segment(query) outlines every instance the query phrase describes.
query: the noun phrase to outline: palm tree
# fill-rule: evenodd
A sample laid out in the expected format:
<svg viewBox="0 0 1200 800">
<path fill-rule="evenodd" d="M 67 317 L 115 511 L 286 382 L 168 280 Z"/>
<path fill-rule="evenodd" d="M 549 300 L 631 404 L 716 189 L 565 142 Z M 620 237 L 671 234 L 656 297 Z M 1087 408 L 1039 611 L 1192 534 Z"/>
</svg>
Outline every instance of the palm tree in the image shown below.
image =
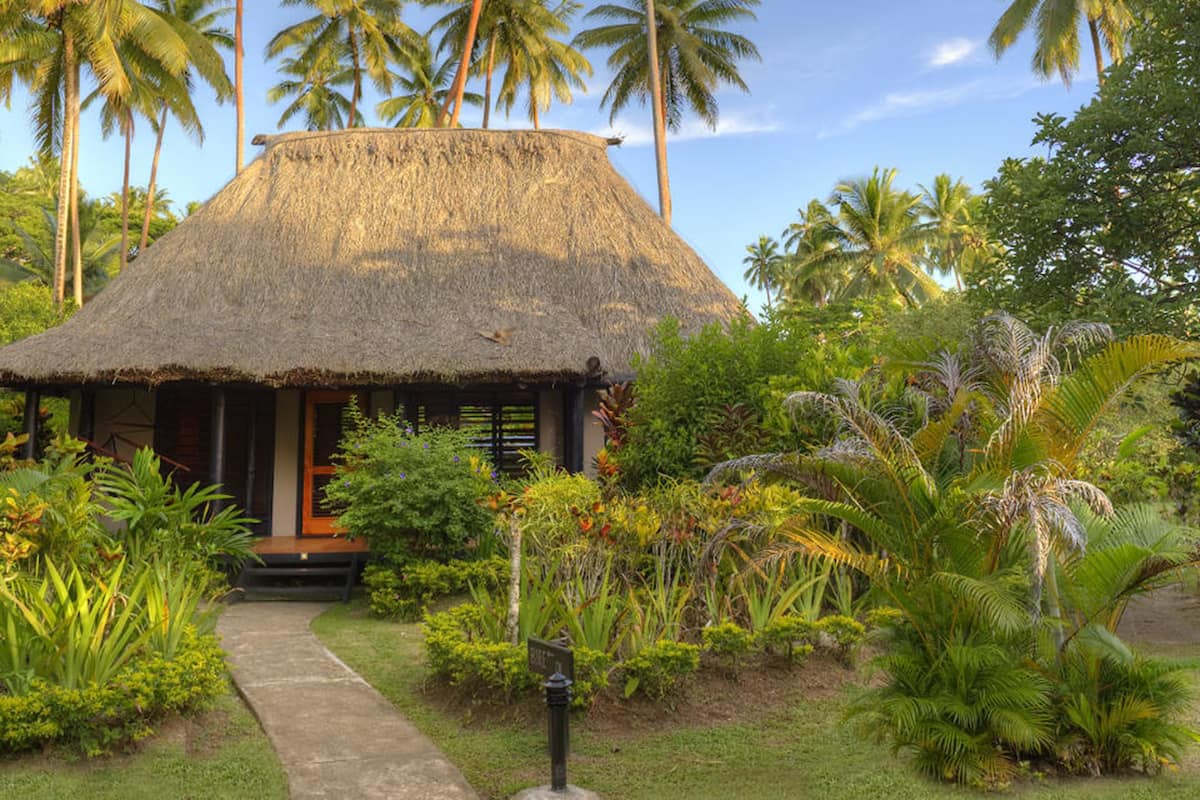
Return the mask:
<svg viewBox="0 0 1200 800">
<path fill-rule="evenodd" d="M 624 0 L 623 4 L 604 3 L 589 11 L 586 17 L 607 23 L 580 33 L 574 42 L 584 48 L 602 47 L 611 50 L 607 63 L 614 76 L 600 103 L 610 109 L 610 123 L 633 100 L 657 102 L 661 121 L 655 127 L 665 140 L 665 128 L 678 131 L 688 108 L 714 130 L 720 117 L 715 91 L 724 83 L 749 91 L 737 68 L 742 59 L 760 60 L 760 54 L 750 39 L 726 30 L 727 25 L 755 19 L 752 9 L 760 0 L 650 0 Z M 669 190 L 659 192 L 666 199 L 664 217 L 669 220 Z M 655 71 L 661 72 L 658 92 L 651 88 Z M 656 26 L 647 26 L 651 3 Z M 665 172 L 665 142 L 662 151 L 660 174 Z"/>
<path fill-rule="evenodd" d="M 267 57 L 276 57 L 289 50 L 297 52 L 292 67 L 296 62 L 321 66 L 326 73 L 334 71 L 329 59 L 336 55 L 340 59 L 339 66 L 347 65 L 352 80 L 349 107 L 343 116 L 352 127 L 363 119 L 357 108 L 363 94 L 363 75 L 369 77 L 379 92 L 390 93 L 392 86 L 392 73 L 389 68 L 402 38 L 413 33 L 400 19 L 401 4 L 393 0 L 285 0 L 285 5 L 302 5 L 316 10 L 316 14 L 277 33 L 268 44 Z"/>
<path fill-rule="evenodd" d="M 460 50 L 460 58 L 451 90 L 439 112 L 438 126 L 446 125 L 448 114 L 450 127 L 457 127 L 471 58 L 474 50 L 479 23 L 483 8 L 483 0 L 472 0 Z"/>
<path fill-rule="evenodd" d="M 294 97 L 293 101 L 285 108 L 276 125 L 281 128 L 297 114 L 303 114 L 306 130 L 333 130 L 355 125 L 362 118 L 351 118 L 351 113 L 358 113 L 343 90 L 354 85 L 353 69 L 342 64 L 341 55 L 336 50 L 314 53 L 316 61 L 311 63 L 301 58 L 284 58 L 280 70 L 286 78 L 268 90 L 267 98 L 270 103 L 276 103 L 285 98 Z"/>
<path fill-rule="evenodd" d="M 931 229 L 920 221 L 920 198 L 908 192 L 897 190 L 892 186 L 897 173 L 895 169 L 880 170 L 877 166 L 871 177 L 843 182 L 836 187 L 830 203 L 836 211 L 842 246 L 838 253 L 830 255 L 830 262 L 844 267 L 848 273 L 848 281 L 842 293 L 847 298 L 882 293 L 896 294 L 910 307 L 941 293 L 941 289 L 923 268 L 923 255 L 931 237 Z"/>
<path fill-rule="evenodd" d="M 385 122 L 394 123 L 396 127 L 432 128 L 437 126 L 440 109 L 449 95 L 457 57 L 447 58 L 438 65 L 429 39 L 427 35 L 405 45 L 407 73 L 394 75 L 395 84 L 401 93 L 379 103 L 375 111 Z M 463 102 L 473 105 L 480 105 L 483 99 L 477 94 L 465 92 Z"/>
<path fill-rule="evenodd" d="M 1080 24 L 1084 21 L 1090 34 L 1098 81 L 1103 82 L 1104 58 L 1106 50 L 1111 62 L 1119 62 L 1123 57 L 1128 33 L 1135 20 L 1127 0 L 1014 0 L 996 24 L 989 39 L 990 46 L 997 59 L 1009 49 L 1026 29 L 1034 26 L 1037 44 L 1031 65 L 1037 74 L 1048 80 L 1057 73 L 1068 86 L 1081 61 Z"/>
<path fill-rule="evenodd" d="M 94 78 L 101 95 L 124 100 L 131 94 L 133 80 L 122 64 L 121 49 L 129 45 L 159 63 L 165 73 L 181 77 L 187 65 L 187 44 L 163 15 L 134 0 L 108 0 L 102 3 L 77 3 L 70 0 L 49 0 L 0 13 L 0 39 L 6 43 L 0 50 L 0 93 L 7 100 L 15 83 L 29 87 L 36 139 L 42 152 L 62 152 L 55 231 L 53 297 L 61 306 L 65 292 L 69 219 L 78 220 L 78 153 L 81 73 L 85 68 Z M 76 301 L 82 298 L 80 236 L 74 235 L 76 262 Z"/>
<path fill-rule="evenodd" d="M 962 290 L 962 263 L 967 250 L 972 249 L 981 237 L 974 216 L 978 206 L 969 186 L 961 180 L 954 180 L 947 173 L 935 176 L 932 187 L 920 186 L 923 196 L 918 212 L 931 225 L 933 236 L 928 263 L 942 274 L 953 274 L 958 290 Z"/>
<path fill-rule="evenodd" d="M 772 309 L 771 290 L 780 284 L 782 268 L 785 262 L 785 257 L 779 250 L 778 242 L 769 236 L 761 235 L 755 243 L 746 247 L 747 255 L 742 261 L 747 267 L 743 276 L 753 287 L 763 289 L 766 294 L 766 301 L 768 312 Z"/>
<path fill-rule="evenodd" d="M 787 267 L 781 288 L 789 302 L 806 302 L 821 308 L 839 294 L 846 281 L 845 267 L 835 257 L 841 251 L 842 240 L 836 221 L 824 203 L 814 198 L 805 209 L 798 211 L 799 221 L 789 225 L 784 234 L 784 243 L 787 250 Z"/>
<path fill-rule="evenodd" d="M 187 47 L 187 63 L 215 90 L 219 103 L 227 98 L 234 92 L 217 47 L 230 48 L 236 44 L 230 33 L 219 25 L 221 18 L 234 9 L 227 5 L 211 8 L 217 0 L 155 0 L 155 6 L 179 33 Z M 190 74 L 185 73 L 179 81 L 173 76 L 156 71 L 161 97 L 160 117 L 155 125 L 156 140 L 148 187 L 151 203 L 147 206 L 138 247 L 140 253 L 148 246 L 150 221 L 153 214 L 153 197 L 168 112 L 175 116 L 187 132 L 202 143 L 204 135 L 202 124 L 192 102 Z"/>
<path fill-rule="evenodd" d="M 98 227 L 100 205 L 99 201 L 85 201 L 80 206 L 80 229 L 83 283 L 87 294 L 94 294 L 106 283 L 118 260 L 120 243 L 119 237 L 112 235 L 105 236 Z M 48 250 L 42 245 L 42 238 L 37 232 L 14 228 L 21 240 L 23 252 L 18 258 L 10 259 L 0 258 L 0 281 L 17 281 L 30 280 L 49 286 L 54 281 L 54 261 L 52 249 Z M 44 211 L 46 228 L 53 233 L 56 221 L 54 215 Z"/>
<path fill-rule="evenodd" d="M 240 173 L 244 165 L 244 140 L 245 136 L 244 113 L 244 78 L 243 74 L 244 46 L 243 21 L 244 15 L 244 0 L 236 0 L 235 7 L 234 51 L 235 55 L 235 68 L 234 79 L 235 89 L 236 123 L 235 166 L 236 173 Z"/>
</svg>

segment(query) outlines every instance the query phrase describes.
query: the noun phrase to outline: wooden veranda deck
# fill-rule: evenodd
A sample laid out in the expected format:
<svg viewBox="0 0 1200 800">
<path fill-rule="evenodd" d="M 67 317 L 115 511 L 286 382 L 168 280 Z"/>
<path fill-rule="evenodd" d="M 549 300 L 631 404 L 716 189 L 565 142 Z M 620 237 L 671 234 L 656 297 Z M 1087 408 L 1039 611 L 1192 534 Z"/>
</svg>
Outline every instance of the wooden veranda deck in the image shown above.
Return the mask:
<svg viewBox="0 0 1200 800">
<path fill-rule="evenodd" d="M 356 539 L 352 540 L 337 536 L 266 536 L 258 539 L 254 545 L 254 552 L 261 556 L 276 555 L 335 554 L 370 553 L 369 547 L 365 539 Z"/>
<path fill-rule="evenodd" d="M 349 599 L 351 590 L 363 565 L 367 562 L 370 552 L 367 542 L 361 539 L 351 540 L 341 537 L 310 536 L 306 537 L 268 536 L 255 541 L 254 550 L 261 563 L 247 563 L 238 578 L 237 586 L 248 593 L 265 594 L 296 594 L 335 593 L 345 601 Z"/>
</svg>

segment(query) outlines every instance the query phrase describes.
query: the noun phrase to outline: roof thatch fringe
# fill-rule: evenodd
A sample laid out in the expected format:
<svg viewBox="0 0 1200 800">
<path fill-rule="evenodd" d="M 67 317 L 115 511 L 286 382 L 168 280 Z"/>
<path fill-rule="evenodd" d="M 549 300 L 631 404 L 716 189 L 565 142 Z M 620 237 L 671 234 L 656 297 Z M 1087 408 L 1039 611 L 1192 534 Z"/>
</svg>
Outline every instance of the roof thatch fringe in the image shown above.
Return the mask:
<svg viewBox="0 0 1200 800">
<path fill-rule="evenodd" d="M 106 290 L 63 326 L 0 349 L 0 384 L 155 383 L 173 380 L 248 381 L 273 385 L 334 385 L 570 379 L 584 376 L 591 357 L 609 374 L 627 371 L 632 355 L 647 348 L 651 326 L 669 314 L 689 329 L 738 315 L 740 306 L 732 293 L 611 167 L 601 138 L 579 133 L 463 130 L 361 130 L 269 136 L 265 152 L 206 204 L 132 263 Z"/>
</svg>

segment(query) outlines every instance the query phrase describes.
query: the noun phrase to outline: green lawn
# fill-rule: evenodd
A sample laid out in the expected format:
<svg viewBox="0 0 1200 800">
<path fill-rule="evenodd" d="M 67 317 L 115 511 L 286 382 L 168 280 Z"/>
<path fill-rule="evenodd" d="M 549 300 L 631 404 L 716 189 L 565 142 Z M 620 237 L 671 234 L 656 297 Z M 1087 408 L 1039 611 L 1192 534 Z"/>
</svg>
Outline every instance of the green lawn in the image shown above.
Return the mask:
<svg viewBox="0 0 1200 800">
<path fill-rule="evenodd" d="M 892 757 L 886 747 L 865 742 L 839 720 L 847 697 L 843 692 L 827 699 L 798 701 L 756 722 L 616 737 L 589 730 L 586 720 L 573 726 L 570 781 L 598 792 L 606 800 L 653 798 L 660 800 L 823 798 L 828 800 L 978 798 L 979 793 L 936 785 L 915 776 L 901 760 Z M 548 781 L 544 726 L 537 724 L 465 722 L 430 703 L 419 690 L 426 679 L 419 626 L 368 619 L 357 604 L 335 606 L 312 625 L 324 643 L 387 697 L 442 748 L 484 798 L 507 798 L 521 788 Z M 1189 800 L 1200 797 L 1200 761 L 1192 757 L 1183 772 L 1149 779 L 1024 783 L 1009 795 L 1025 800 Z M 1200 648 L 1174 648 L 1172 655 L 1200 655 Z"/>
<path fill-rule="evenodd" d="M 212 709 L 188 719 L 167 721 L 156 736 L 139 745 L 133 753 L 92 759 L 57 753 L 0 758 L 0 797 L 27 800 L 62 800 L 67 797 L 82 800 L 266 800 L 287 798 L 286 779 L 278 760 L 254 718 L 233 693 L 221 698 Z"/>
</svg>

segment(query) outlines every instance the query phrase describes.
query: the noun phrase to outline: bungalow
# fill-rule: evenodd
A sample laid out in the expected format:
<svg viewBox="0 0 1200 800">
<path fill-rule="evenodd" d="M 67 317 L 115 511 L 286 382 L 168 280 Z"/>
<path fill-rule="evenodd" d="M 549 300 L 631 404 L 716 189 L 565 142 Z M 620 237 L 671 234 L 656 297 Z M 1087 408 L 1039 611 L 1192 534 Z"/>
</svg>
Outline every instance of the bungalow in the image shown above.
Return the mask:
<svg viewBox="0 0 1200 800">
<path fill-rule="evenodd" d="M 572 131 L 352 130 L 330 133 L 296 133 L 256 138 L 265 151 L 207 203 L 136 259 L 105 291 L 62 326 L 0 349 L 0 385 L 27 390 L 33 409 L 40 393 L 70 397 L 70 430 L 99 448 L 127 458 L 140 446 L 153 446 L 186 479 L 219 482 L 271 537 L 329 536 L 336 527 L 321 502 L 339 436 L 341 414 L 352 395 L 372 413 L 402 410 L 416 426 L 435 423 L 467 427 L 500 469 L 515 469 L 519 448 L 541 448 L 572 470 L 583 470 L 603 441 L 592 415 L 600 388 L 629 374 L 633 355 L 647 350 L 653 325 L 670 314 L 689 330 L 742 313 L 737 298 L 614 170 L 606 155 L 607 140 Z"/>
</svg>

